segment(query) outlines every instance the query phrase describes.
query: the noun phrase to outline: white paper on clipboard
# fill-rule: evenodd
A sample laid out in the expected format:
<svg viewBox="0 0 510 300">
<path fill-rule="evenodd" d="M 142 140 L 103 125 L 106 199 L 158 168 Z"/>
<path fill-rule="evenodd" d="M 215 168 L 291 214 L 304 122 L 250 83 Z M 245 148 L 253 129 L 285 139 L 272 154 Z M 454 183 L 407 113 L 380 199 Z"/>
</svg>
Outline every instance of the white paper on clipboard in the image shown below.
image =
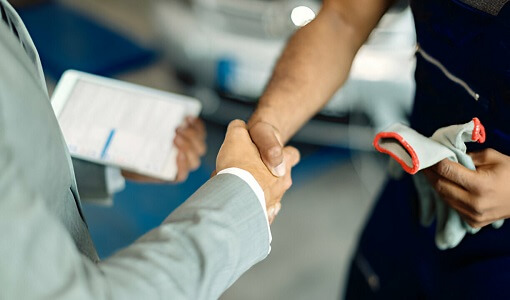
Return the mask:
<svg viewBox="0 0 510 300">
<path fill-rule="evenodd" d="M 197 116 L 201 108 L 199 100 L 183 96 L 159 91 L 131 84 L 79 72 L 73 71 L 66 74 L 59 83 L 64 85 L 61 89 L 57 88 L 52 101 L 65 139 L 72 156 L 99 163 L 117 166 L 142 174 L 166 180 L 174 180 L 177 173 L 176 157 L 178 151 L 173 144 L 176 129 L 188 115 Z"/>
</svg>

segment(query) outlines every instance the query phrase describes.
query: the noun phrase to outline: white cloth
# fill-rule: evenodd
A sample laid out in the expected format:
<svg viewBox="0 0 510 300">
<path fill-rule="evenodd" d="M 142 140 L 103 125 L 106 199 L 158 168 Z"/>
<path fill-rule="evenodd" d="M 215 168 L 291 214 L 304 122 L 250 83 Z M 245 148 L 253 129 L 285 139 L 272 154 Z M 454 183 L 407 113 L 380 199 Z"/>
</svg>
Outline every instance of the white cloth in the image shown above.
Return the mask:
<svg viewBox="0 0 510 300">
<path fill-rule="evenodd" d="M 452 248 L 458 245 L 467 233 L 475 234 L 479 230 L 471 227 L 464 221 L 456 211 L 445 203 L 430 185 L 424 175 L 418 171 L 428 168 L 446 158 L 459 163 L 471 170 L 475 170 L 475 166 L 470 156 L 466 154 L 466 142 L 476 142 L 483 143 L 485 139 L 485 129 L 478 119 L 474 118 L 473 120 L 465 124 L 448 126 L 437 130 L 429 139 L 404 124 L 394 124 L 384 131 L 377 134 L 374 140 L 374 146 L 380 152 L 388 154 L 398 162 L 407 173 L 416 174 L 413 178 L 419 195 L 420 211 L 420 221 L 423 226 L 429 226 L 436 218 L 436 234 L 435 241 L 438 248 L 442 250 Z M 498 228 L 502 226 L 503 220 L 492 223 L 493 228 Z"/>
</svg>

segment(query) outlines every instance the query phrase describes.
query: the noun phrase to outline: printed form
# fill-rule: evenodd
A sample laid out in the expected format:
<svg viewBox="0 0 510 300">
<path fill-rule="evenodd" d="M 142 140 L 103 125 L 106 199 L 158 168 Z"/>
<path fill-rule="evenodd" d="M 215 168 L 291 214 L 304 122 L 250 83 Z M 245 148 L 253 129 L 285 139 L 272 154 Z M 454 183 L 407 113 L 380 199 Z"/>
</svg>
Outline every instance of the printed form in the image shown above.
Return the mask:
<svg viewBox="0 0 510 300">
<path fill-rule="evenodd" d="M 173 144 L 176 129 L 182 122 L 186 113 L 186 109 L 182 103 L 174 103 L 161 97 L 128 91 L 106 86 L 102 86 L 82 80 L 78 80 L 74 89 L 58 118 L 71 155 L 88 160 L 119 166 L 147 175 L 170 180 L 175 178 L 177 171 L 176 159 L 177 151 Z"/>
</svg>

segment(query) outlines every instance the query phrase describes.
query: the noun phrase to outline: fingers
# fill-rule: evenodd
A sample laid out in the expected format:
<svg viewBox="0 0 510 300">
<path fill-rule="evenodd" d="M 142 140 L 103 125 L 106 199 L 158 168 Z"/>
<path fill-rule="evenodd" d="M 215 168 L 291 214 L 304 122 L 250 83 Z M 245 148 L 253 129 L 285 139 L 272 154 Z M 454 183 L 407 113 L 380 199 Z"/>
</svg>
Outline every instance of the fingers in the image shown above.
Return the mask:
<svg viewBox="0 0 510 300">
<path fill-rule="evenodd" d="M 177 161 L 178 172 L 175 182 L 181 182 L 187 179 L 189 172 L 195 170 L 199 167 L 201 162 L 200 159 L 206 152 L 205 136 L 206 136 L 204 124 L 199 118 L 187 117 L 184 125 L 180 127 L 176 130 L 176 135 L 174 141 L 174 143 L 179 150 Z"/>
<path fill-rule="evenodd" d="M 440 176 L 432 170 L 425 170 L 424 173 L 429 181 L 441 198 L 444 201 L 451 207 L 456 210 L 469 225 L 474 228 L 479 228 L 491 223 L 492 221 L 497 220 L 492 218 L 490 213 L 484 208 L 484 203 L 479 200 L 476 196 L 467 191 L 457 184 L 445 178 Z"/>
<path fill-rule="evenodd" d="M 272 224 L 274 220 L 280 211 L 281 209 L 281 202 L 276 202 L 272 207 L 268 209 L 268 218 L 269 224 Z"/>
<path fill-rule="evenodd" d="M 424 172 L 431 185 L 441 197 L 444 201 L 448 203 L 451 207 L 462 213 L 467 214 L 471 214 L 475 212 L 470 205 L 470 201 L 471 197 L 468 191 L 467 191 L 455 183 L 445 178 L 440 176 L 434 172 L 429 170 L 427 170 Z"/>
<path fill-rule="evenodd" d="M 298 150 L 292 146 L 288 146 L 283 149 L 283 153 L 285 168 L 285 175 L 278 178 L 282 183 L 280 192 L 278 193 L 282 196 L 292 185 L 292 176 L 291 178 L 292 168 L 299 162 L 300 158 L 300 154 Z"/>
<path fill-rule="evenodd" d="M 279 177 L 285 175 L 285 162 L 283 156 L 282 144 L 278 132 L 270 123 L 259 122 L 249 129 L 250 135 L 252 140 L 259 150 L 262 160 L 268 168 L 274 175 Z"/>
<path fill-rule="evenodd" d="M 189 127 L 193 128 L 194 130 L 200 134 L 200 138 L 205 139 L 206 135 L 206 130 L 204 122 L 199 118 L 187 116 L 185 120 Z"/>
<path fill-rule="evenodd" d="M 438 175 L 447 179 L 459 185 L 467 190 L 473 190 L 477 188 L 476 183 L 477 185 L 476 171 L 473 171 L 465 167 L 458 163 L 452 161 L 445 159 L 428 169 L 434 172 Z"/>
<path fill-rule="evenodd" d="M 442 161 L 436 165 L 428 169 L 425 173 L 434 188 L 445 202 L 451 207 L 455 209 L 469 225 L 475 228 L 482 227 L 495 221 L 506 218 L 509 214 L 507 197 L 510 189 L 507 183 L 510 176 L 509 169 L 510 161 L 509 157 L 493 149 L 487 149 L 477 152 L 469 153 L 476 167 L 476 171 L 470 170 L 456 163 L 446 160 Z"/>
<path fill-rule="evenodd" d="M 190 168 L 188 165 L 188 161 L 185 154 L 182 152 L 180 150 L 177 156 L 177 175 L 175 180 L 173 181 L 178 182 L 182 182 L 186 180 L 189 174 L 189 170 Z"/>
<path fill-rule="evenodd" d="M 181 137 L 177 136 L 174 143 L 179 150 L 177 159 L 178 163 L 178 171 L 192 171 L 197 169 L 200 165 L 200 157 L 202 156 L 195 152 L 191 143 L 185 139 Z M 182 162 L 183 158 L 185 161 L 185 163 Z"/>
<path fill-rule="evenodd" d="M 484 151 L 478 151 L 476 152 L 471 152 L 467 154 L 471 157 L 471 158 L 475 166 L 477 167 L 484 164 L 486 159 L 485 156 L 486 156 L 486 152 Z"/>
<path fill-rule="evenodd" d="M 296 148 L 291 146 L 288 146 L 283 149 L 284 155 L 284 159 L 289 168 L 293 167 L 299 163 L 300 159 L 300 153 Z"/>
<path fill-rule="evenodd" d="M 201 146 L 196 146 L 195 143 L 203 143 L 203 141 L 194 142 L 183 136 L 184 135 L 177 134 L 174 140 L 174 143 L 181 153 L 182 152 L 188 158 L 190 167 L 198 167 L 200 164 L 200 158 L 205 152 L 205 145 Z"/>
<path fill-rule="evenodd" d="M 179 143 L 182 144 L 187 143 L 188 148 L 200 156 L 204 155 L 206 152 L 206 146 L 204 138 L 204 134 L 199 132 L 195 129 L 191 127 L 185 128 L 178 128 L 176 132 L 176 140 L 179 139 Z"/>
<path fill-rule="evenodd" d="M 179 127 L 176 131 L 176 140 L 181 144 L 185 143 L 189 144 L 187 148 L 191 149 L 200 156 L 204 155 L 206 151 L 206 145 L 205 141 L 206 133 L 205 127 L 203 123 L 200 119 L 191 117 L 187 117 L 184 125 Z"/>
<path fill-rule="evenodd" d="M 291 178 L 292 168 L 299 162 L 300 156 L 299 152 L 295 147 L 288 146 L 283 149 L 283 154 L 286 167 L 285 175 L 276 179 L 278 183 L 277 186 L 272 192 L 275 196 L 277 202 L 271 207 L 275 208 L 274 216 L 276 216 L 281 208 L 280 202 L 282 198 L 285 193 L 292 185 L 292 176 Z M 267 213 L 270 215 L 274 212 L 270 209 Z"/>
<path fill-rule="evenodd" d="M 497 220 L 485 221 L 478 221 L 477 218 L 473 218 L 472 215 L 461 213 L 463 212 L 459 212 L 459 213 L 464 221 L 466 221 L 470 227 L 474 228 L 476 228 L 474 229 L 483 227 L 492 223 Z"/>
</svg>

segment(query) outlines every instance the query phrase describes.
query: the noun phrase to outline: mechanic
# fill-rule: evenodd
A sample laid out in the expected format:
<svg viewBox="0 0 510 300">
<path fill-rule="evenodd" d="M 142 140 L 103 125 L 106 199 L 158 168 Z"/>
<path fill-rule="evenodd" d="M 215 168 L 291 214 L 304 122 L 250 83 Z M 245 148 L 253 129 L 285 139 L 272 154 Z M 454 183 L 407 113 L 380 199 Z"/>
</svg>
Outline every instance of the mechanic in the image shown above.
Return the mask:
<svg viewBox="0 0 510 300">
<path fill-rule="evenodd" d="M 466 123 L 476 116 L 485 125 L 487 135 L 485 144 L 470 143 L 467 148 L 478 170 L 472 171 L 456 163 L 444 160 L 424 171 L 431 184 L 445 202 L 456 210 L 469 225 L 481 229 L 478 233 L 466 236 L 456 248 L 439 251 L 434 242 L 435 226 L 426 227 L 420 226 L 416 190 L 409 175 L 397 179 L 389 179 L 360 238 L 352 263 L 345 297 L 350 299 L 369 298 L 493 298 L 510 294 L 510 221 L 497 230 L 486 224 L 510 217 L 510 31 L 510 0 L 411 0 L 410 4 L 414 15 L 417 35 L 416 95 L 411 118 L 411 127 L 427 137 L 443 126 Z M 325 0 L 318 16 L 292 36 L 277 64 L 271 79 L 249 123 L 250 133 L 268 167 L 278 176 L 283 175 L 285 168 L 282 162 L 282 147 L 304 123 L 319 111 L 346 79 L 354 57 L 382 16 L 394 2 L 387 0 Z"/>
</svg>

